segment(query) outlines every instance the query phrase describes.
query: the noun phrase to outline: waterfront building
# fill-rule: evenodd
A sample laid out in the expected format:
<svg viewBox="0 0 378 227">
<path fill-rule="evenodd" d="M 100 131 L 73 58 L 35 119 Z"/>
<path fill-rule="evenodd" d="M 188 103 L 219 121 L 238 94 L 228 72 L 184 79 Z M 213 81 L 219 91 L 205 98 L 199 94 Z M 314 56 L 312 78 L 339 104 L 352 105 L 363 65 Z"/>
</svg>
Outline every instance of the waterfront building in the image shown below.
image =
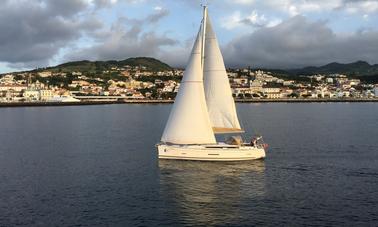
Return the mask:
<svg viewBox="0 0 378 227">
<path fill-rule="evenodd" d="M 244 85 L 248 84 L 248 78 L 246 77 L 243 77 L 239 78 L 235 78 L 232 80 L 234 84 L 235 83 L 240 85 Z"/>
<path fill-rule="evenodd" d="M 248 87 L 234 87 L 230 90 L 232 90 L 232 94 L 235 94 L 233 95 L 238 96 L 240 94 L 251 94 L 251 89 Z"/>
<path fill-rule="evenodd" d="M 49 89 L 41 89 L 43 90 L 39 90 L 39 94 L 40 100 L 45 101 L 47 101 L 51 99 L 54 95 L 53 91 Z"/>
<path fill-rule="evenodd" d="M 280 88 L 274 87 L 264 87 L 263 89 L 263 93 L 267 93 L 265 94 L 271 93 L 275 93 L 280 92 Z"/>
<path fill-rule="evenodd" d="M 282 97 L 287 97 L 291 94 L 293 93 L 293 89 L 291 89 L 287 87 L 283 87 L 282 89 L 281 87 L 281 91 Z"/>
<path fill-rule="evenodd" d="M 271 99 L 275 99 L 282 98 L 282 96 L 281 92 L 271 92 L 266 94 L 266 98 Z"/>
<path fill-rule="evenodd" d="M 32 89 L 28 89 L 23 92 L 23 98 L 24 96 L 25 100 L 30 101 L 36 101 L 40 100 L 40 94 L 39 90 Z"/>
<path fill-rule="evenodd" d="M 252 80 L 254 81 L 250 81 L 250 89 L 251 93 L 255 93 L 262 92 L 263 88 L 262 89 L 263 83 L 261 81 L 257 80 Z"/>
</svg>

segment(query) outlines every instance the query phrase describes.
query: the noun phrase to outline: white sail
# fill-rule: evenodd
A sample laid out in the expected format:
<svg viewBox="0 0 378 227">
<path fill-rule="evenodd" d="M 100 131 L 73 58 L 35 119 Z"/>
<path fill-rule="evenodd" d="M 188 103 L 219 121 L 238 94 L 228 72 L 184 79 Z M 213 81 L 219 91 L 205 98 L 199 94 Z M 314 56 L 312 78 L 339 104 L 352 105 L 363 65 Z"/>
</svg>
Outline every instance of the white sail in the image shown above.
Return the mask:
<svg viewBox="0 0 378 227">
<path fill-rule="evenodd" d="M 177 95 L 162 137 L 160 141 L 177 144 L 211 144 L 216 143 L 215 137 L 213 133 L 205 101 L 205 97 L 203 83 L 203 73 L 201 65 L 202 33 L 201 35 L 201 29 L 198 34 L 186 69 Z"/>
<path fill-rule="evenodd" d="M 212 126 L 215 133 L 222 133 L 243 132 L 238 119 L 235 105 L 227 75 L 222 55 L 215 35 L 209 17 L 206 18 L 205 47 L 204 70 L 204 84 L 206 100 L 209 115 Z"/>
</svg>

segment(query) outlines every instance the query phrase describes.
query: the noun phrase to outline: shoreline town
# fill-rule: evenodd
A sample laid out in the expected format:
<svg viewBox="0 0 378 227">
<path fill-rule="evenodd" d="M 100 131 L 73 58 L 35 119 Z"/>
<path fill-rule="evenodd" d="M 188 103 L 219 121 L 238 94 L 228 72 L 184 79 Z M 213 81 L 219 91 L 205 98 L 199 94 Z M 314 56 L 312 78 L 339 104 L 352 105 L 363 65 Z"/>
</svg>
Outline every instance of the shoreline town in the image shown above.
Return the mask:
<svg viewBox="0 0 378 227">
<path fill-rule="evenodd" d="M 127 103 L 172 103 L 180 86 L 180 81 L 184 71 L 180 69 L 165 69 L 159 71 L 142 65 L 122 65 L 94 71 L 83 70 L 79 68 L 75 71 L 55 67 L 24 72 L 9 73 L 0 75 L 0 107 L 25 106 L 85 105 L 96 104 Z M 259 70 L 245 69 L 228 69 L 227 73 L 231 87 L 233 96 L 237 102 L 247 103 L 252 102 L 378 102 L 378 84 L 370 83 L 349 75 L 337 74 L 317 74 L 306 76 L 289 76 L 274 72 Z"/>
<path fill-rule="evenodd" d="M 98 105 L 121 104 L 171 104 L 175 101 L 173 100 L 129 100 L 125 100 L 111 101 L 91 101 L 69 102 L 43 102 L 39 101 L 31 102 L 1 102 L 0 107 L 28 107 L 51 106 L 69 106 L 92 105 Z M 248 100 L 238 99 L 234 100 L 238 103 L 342 103 L 340 102 L 349 103 L 354 103 L 358 102 L 361 103 L 374 102 L 378 102 L 378 98 L 353 98 L 331 99 L 306 99 L 301 98 L 297 99 L 252 99 Z"/>
</svg>

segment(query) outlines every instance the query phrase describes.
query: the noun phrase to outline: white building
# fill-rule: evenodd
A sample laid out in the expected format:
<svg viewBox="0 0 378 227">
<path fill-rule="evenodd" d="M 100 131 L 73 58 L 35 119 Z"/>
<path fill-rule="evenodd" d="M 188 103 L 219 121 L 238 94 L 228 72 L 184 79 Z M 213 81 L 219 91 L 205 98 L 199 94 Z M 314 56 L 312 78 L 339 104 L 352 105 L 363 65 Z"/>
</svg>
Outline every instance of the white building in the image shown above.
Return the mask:
<svg viewBox="0 0 378 227">
<path fill-rule="evenodd" d="M 326 81 L 328 83 L 333 84 L 334 80 L 333 82 L 333 78 L 327 78 Z"/>
<path fill-rule="evenodd" d="M 0 77 L 0 84 L 14 84 L 17 82 L 14 80 L 14 76 L 10 74 L 6 74 L 8 75 L 4 75 L 3 77 Z"/>
<path fill-rule="evenodd" d="M 263 93 L 275 93 L 280 92 L 280 88 L 268 87 L 264 88 L 263 89 Z"/>
<path fill-rule="evenodd" d="M 358 79 L 351 79 L 350 81 L 349 79 L 349 84 L 352 86 L 359 85 L 360 84 L 360 80 Z"/>
<path fill-rule="evenodd" d="M 294 84 L 296 82 L 293 80 L 287 80 L 289 81 L 284 81 L 283 84 L 285 86 L 289 86 Z"/>
<path fill-rule="evenodd" d="M 27 89 L 27 86 L 25 85 L 11 84 L 13 85 L 0 85 L 0 91 L 6 91 L 11 90 L 16 92 L 20 92 Z"/>
<path fill-rule="evenodd" d="M 374 92 L 375 97 L 378 97 L 378 85 L 376 85 L 373 90 Z"/>
<path fill-rule="evenodd" d="M 32 100 L 37 101 L 35 100 L 40 100 L 40 92 L 37 90 L 30 90 L 28 89 L 24 91 L 23 96 L 25 99 L 30 101 Z"/>
<path fill-rule="evenodd" d="M 165 92 L 173 92 L 174 88 L 174 86 L 165 86 L 162 91 Z"/>
<path fill-rule="evenodd" d="M 49 77 L 53 74 L 52 73 L 51 71 L 41 71 L 43 72 L 39 72 L 38 75 L 41 77 Z"/>
<path fill-rule="evenodd" d="M 40 100 L 46 101 L 50 99 L 54 96 L 54 94 L 52 90 L 39 90 L 39 94 Z"/>
<path fill-rule="evenodd" d="M 267 93 L 266 96 L 268 99 L 273 99 L 282 98 L 282 96 L 281 92 L 270 92 L 272 93 Z"/>
</svg>

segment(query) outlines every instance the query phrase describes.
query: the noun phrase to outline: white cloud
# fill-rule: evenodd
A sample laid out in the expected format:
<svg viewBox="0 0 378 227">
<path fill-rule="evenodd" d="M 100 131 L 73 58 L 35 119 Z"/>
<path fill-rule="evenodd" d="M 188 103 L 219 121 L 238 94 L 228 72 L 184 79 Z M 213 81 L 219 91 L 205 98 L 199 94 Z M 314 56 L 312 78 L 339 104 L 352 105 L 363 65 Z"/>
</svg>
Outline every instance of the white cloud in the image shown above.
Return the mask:
<svg viewBox="0 0 378 227">
<path fill-rule="evenodd" d="M 45 66 L 59 53 L 61 49 L 75 42 L 84 36 L 90 33 L 102 28 L 103 24 L 96 18 L 87 12 L 90 7 L 88 2 L 81 0 L 53 1 L 29 1 L 6 1 L 0 8 L 0 61 L 12 64 L 13 67 L 36 66 Z"/>
<path fill-rule="evenodd" d="M 342 34 L 336 33 L 323 21 L 312 21 L 305 17 L 300 15 L 291 18 L 271 28 L 261 28 L 250 34 L 246 34 L 231 41 L 223 50 L 225 61 L 228 66 L 246 66 L 250 65 L 262 67 L 292 68 L 313 65 L 321 65 L 336 61 L 346 63 L 361 60 L 375 63 L 378 56 L 378 47 L 376 43 L 378 39 L 378 32 L 373 30 L 368 30 L 347 34 Z"/>
<path fill-rule="evenodd" d="M 165 34 L 159 34 L 153 30 L 149 31 L 146 27 L 153 24 L 156 25 L 160 20 L 168 15 L 168 10 L 161 8 L 141 19 L 128 18 L 124 17 L 120 18 L 108 28 L 105 29 L 93 35 L 96 39 L 96 44 L 90 46 L 85 48 L 77 49 L 71 51 L 65 57 L 66 60 L 80 60 L 84 59 L 95 60 L 114 59 L 118 60 L 138 56 L 155 57 L 159 58 L 164 51 L 164 47 L 175 46 L 178 42 L 174 39 L 169 37 Z"/>
<path fill-rule="evenodd" d="M 252 4 L 256 1 L 254 0 L 233 0 L 232 2 L 237 4 L 241 4 L 246 5 Z"/>
<path fill-rule="evenodd" d="M 266 24 L 266 27 L 273 27 L 283 22 L 282 21 L 281 19 L 274 19 L 270 21 L 268 21 L 270 22 Z"/>
<path fill-rule="evenodd" d="M 281 21 L 282 20 L 276 19 L 278 18 L 268 19 L 264 14 L 260 14 L 255 10 L 250 13 L 250 14 L 243 16 L 240 11 L 236 11 L 228 17 L 224 18 L 221 23 L 223 27 L 229 30 L 234 29 L 240 27 L 247 27 L 247 26 L 256 28 L 259 27 L 270 27 L 275 25 Z"/>
<path fill-rule="evenodd" d="M 285 12 L 291 16 L 294 16 L 299 14 L 303 14 L 317 12 L 317 13 L 326 11 L 330 12 L 335 10 L 348 13 L 361 13 L 361 14 L 378 12 L 378 1 L 376 0 L 322 0 L 282 0 L 278 1 L 274 0 L 267 0 L 260 3 L 272 9 Z"/>
<path fill-rule="evenodd" d="M 226 28 L 227 29 L 233 29 L 239 26 L 240 26 L 241 15 L 239 11 L 237 11 L 230 15 L 230 16 L 223 19 L 222 22 L 222 27 Z"/>
<path fill-rule="evenodd" d="M 303 14 L 311 12 L 320 12 L 326 10 L 332 10 L 336 7 L 339 7 L 341 3 L 341 0 L 305 0 L 307 1 L 301 0 L 284 0 L 276 1 L 272 0 L 268 0 L 263 2 L 262 3 L 262 4 L 274 10 L 284 12 L 291 16 L 294 16 L 299 14 Z"/>
<path fill-rule="evenodd" d="M 368 1 L 345 1 L 343 5 L 339 8 L 342 9 L 343 9 L 347 12 L 352 14 L 361 13 L 369 14 L 370 13 L 378 12 L 378 1 L 366 0 Z"/>
<path fill-rule="evenodd" d="M 288 8 L 288 11 L 291 16 L 294 16 L 299 14 L 298 8 L 294 5 L 290 5 Z"/>
</svg>

